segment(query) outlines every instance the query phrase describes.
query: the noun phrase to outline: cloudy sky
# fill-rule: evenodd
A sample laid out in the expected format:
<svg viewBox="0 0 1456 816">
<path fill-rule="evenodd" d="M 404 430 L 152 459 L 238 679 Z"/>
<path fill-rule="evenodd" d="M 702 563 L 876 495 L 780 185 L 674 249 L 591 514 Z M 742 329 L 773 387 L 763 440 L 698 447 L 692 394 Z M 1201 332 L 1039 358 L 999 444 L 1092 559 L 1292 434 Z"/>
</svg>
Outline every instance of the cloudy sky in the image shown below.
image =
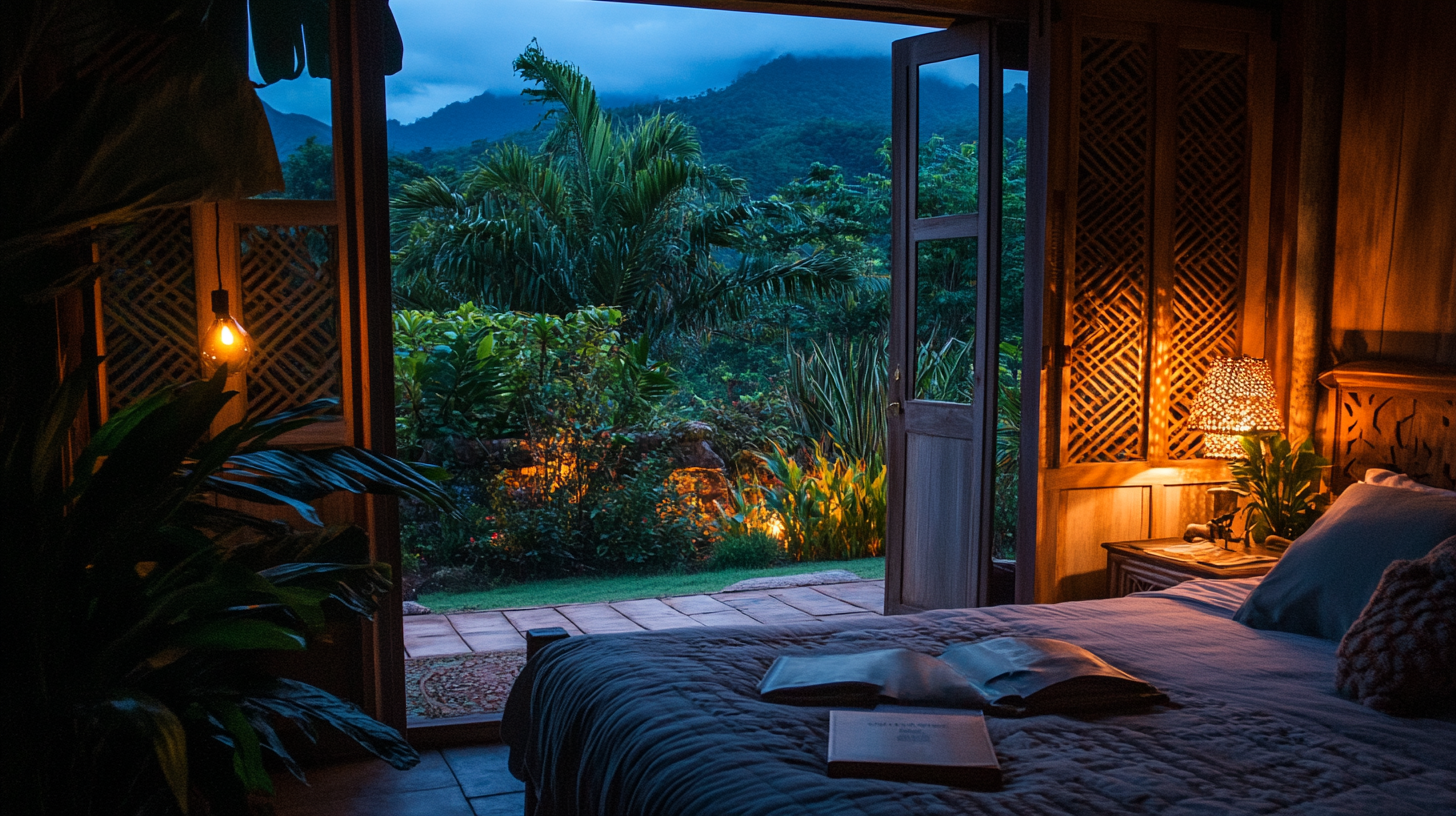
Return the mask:
<svg viewBox="0 0 1456 816">
<path fill-rule="evenodd" d="M 593 0 L 390 0 L 405 42 L 404 70 L 386 81 L 389 117 L 408 123 L 452 102 L 465 100 L 485 91 L 518 93 L 523 85 L 510 69 L 511 61 L 535 37 L 549 56 L 579 64 L 602 91 L 640 93 L 670 98 L 724 86 L 740 74 L 784 53 L 844 55 L 889 54 L 891 40 L 930 30 L 897 25 L 669 7 Z M 280 111 L 304 113 L 327 122 L 329 118 L 327 81 L 301 79 L 261 89 L 260 96 Z"/>
</svg>

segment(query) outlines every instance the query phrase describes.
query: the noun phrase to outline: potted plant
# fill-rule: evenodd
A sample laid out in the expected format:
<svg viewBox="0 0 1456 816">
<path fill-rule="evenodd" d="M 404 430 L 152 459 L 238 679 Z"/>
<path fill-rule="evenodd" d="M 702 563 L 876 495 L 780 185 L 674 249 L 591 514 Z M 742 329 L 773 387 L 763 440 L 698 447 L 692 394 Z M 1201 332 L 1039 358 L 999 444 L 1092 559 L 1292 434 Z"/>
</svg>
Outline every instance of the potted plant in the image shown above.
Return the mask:
<svg viewBox="0 0 1456 816">
<path fill-rule="evenodd" d="M 1312 440 L 1307 438 L 1296 447 L 1281 433 L 1243 435 L 1240 440 L 1245 456 L 1230 462 L 1234 481 L 1232 490 L 1248 500 L 1243 509 L 1246 533 L 1254 543 L 1263 543 L 1271 536 L 1292 541 L 1309 528 L 1329 504 L 1329 494 L 1320 490 L 1323 469 L 1330 462 L 1315 453 Z"/>
<path fill-rule="evenodd" d="M 260 653 L 306 649 L 333 616 L 371 616 L 391 580 L 389 566 L 371 560 L 365 532 L 353 526 L 323 526 L 309 503 L 339 490 L 408 495 L 448 509 L 449 499 L 432 479 L 441 473 L 350 447 L 298 450 L 273 446 L 278 435 L 316 421 L 329 400 L 265 419 L 247 419 L 209 437 L 209 425 L 234 392 L 224 391 L 225 369 L 211 379 L 170 387 L 121 411 L 100 427 L 66 473 L 66 440 L 95 363 L 71 376 L 38 413 L 7 417 L 0 430 L 6 535 L 11 541 L 7 586 L 12 631 L 7 733 L 26 742 L 5 765 L 4 800 L 26 813 L 248 813 L 249 800 L 272 793 L 264 755 L 298 773 L 279 728 L 290 721 L 312 738 L 318 726 L 334 727 L 398 769 L 413 767 L 419 757 L 397 732 L 327 691 L 269 673 L 258 661 Z M 213 494 L 292 507 L 313 527 L 304 531 L 212 503 Z"/>
</svg>

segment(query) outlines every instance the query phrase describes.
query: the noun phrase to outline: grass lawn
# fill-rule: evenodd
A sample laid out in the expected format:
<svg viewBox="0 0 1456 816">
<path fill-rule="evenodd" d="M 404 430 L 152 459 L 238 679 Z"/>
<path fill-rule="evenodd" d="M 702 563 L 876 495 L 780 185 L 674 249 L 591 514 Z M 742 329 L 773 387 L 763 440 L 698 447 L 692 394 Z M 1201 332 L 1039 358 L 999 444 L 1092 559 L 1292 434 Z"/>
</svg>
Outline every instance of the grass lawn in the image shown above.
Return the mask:
<svg viewBox="0 0 1456 816">
<path fill-rule="evenodd" d="M 809 573 L 834 569 L 846 569 L 866 579 L 884 578 L 884 558 L 803 563 L 762 569 L 735 569 L 687 574 L 638 575 L 557 579 L 526 583 L 484 591 L 453 593 L 424 593 L 419 596 L 419 602 L 439 613 L 475 610 L 614 601 L 718 592 L 732 583 L 751 578 Z"/>
</svg>

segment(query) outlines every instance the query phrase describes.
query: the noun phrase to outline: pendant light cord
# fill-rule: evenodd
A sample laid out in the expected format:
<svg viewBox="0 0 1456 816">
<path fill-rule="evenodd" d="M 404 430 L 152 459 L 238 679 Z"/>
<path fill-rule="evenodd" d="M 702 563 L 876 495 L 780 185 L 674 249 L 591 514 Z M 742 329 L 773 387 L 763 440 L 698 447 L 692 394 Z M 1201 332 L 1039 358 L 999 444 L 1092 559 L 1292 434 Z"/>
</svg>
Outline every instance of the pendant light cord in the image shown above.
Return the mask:
<svg viewBox="0 0 1456 816">
<path fill-rule="evenodd" d="M 224 289 L 221 274 L 220 223 L 220 202 L 214 202 L 215 212 L 215 268 L 218 280 L 218 289 Z"/>
</svg>

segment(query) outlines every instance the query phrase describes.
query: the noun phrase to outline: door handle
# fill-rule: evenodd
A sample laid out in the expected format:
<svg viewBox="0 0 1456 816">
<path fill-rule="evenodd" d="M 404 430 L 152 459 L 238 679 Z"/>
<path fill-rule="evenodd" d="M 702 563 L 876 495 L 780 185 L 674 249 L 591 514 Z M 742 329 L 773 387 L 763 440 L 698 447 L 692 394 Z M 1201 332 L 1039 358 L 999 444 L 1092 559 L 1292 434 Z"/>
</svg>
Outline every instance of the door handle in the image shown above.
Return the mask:
<svg viewBox="0 0 1456 816">
<path fill-rule="evenodd" d="M 900 402 L 896 401 L 888 403 L 887 410 L 890 415 L 898 415 L 902 413 L 902 406 Z"/>
</svg>

